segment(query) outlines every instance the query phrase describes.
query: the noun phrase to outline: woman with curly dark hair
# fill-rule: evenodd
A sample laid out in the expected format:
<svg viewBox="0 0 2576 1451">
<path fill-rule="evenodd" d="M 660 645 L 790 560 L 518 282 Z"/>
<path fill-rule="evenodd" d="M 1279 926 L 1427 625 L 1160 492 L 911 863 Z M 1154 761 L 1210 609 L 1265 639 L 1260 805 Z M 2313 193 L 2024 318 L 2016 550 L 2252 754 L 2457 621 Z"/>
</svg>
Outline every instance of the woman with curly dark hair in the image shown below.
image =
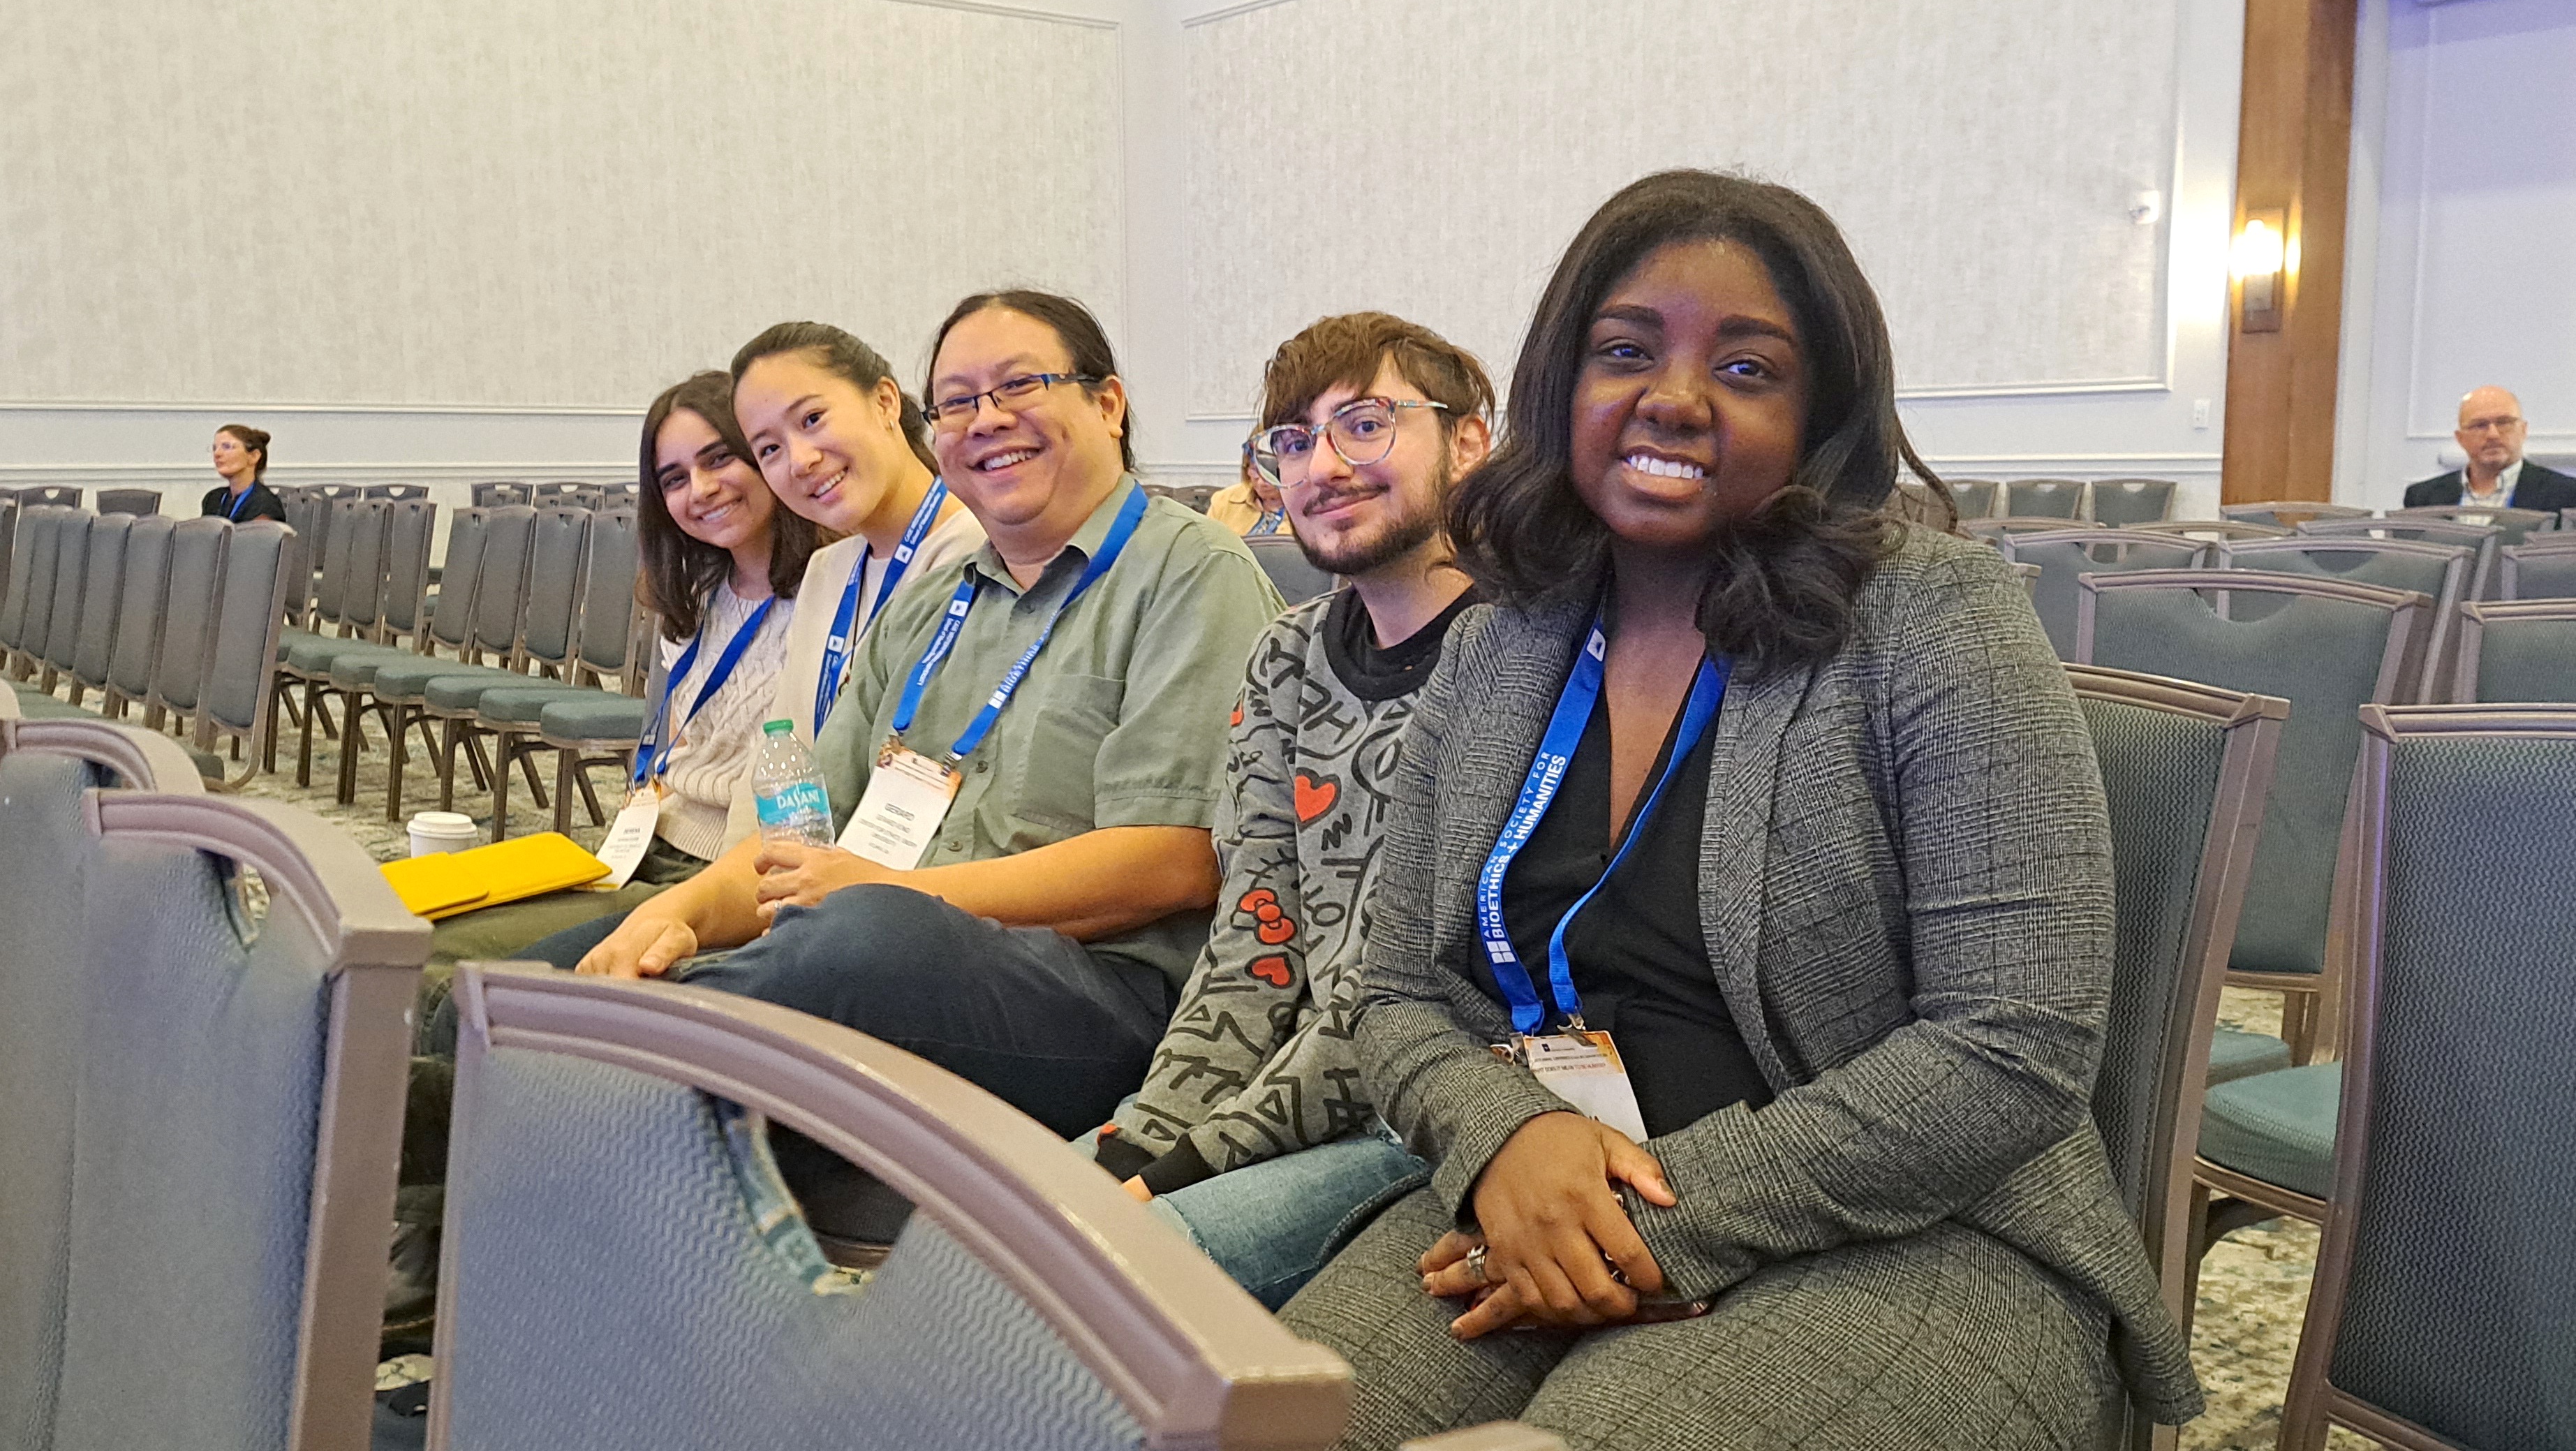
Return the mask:
<svg viewBox="0 0 2576 1451">
<path fill-rule="evenodd" d="M 1897 522 L 1885 509 L 1900 463 L 1926 479 L 1897 422 L 1890 350 L 1878 301 L 1828 216 L 1787 188 L 1687 170 L 1646 177 L 1610 199 L 1575 239 L 1541 300 L 1518 363 L 1503 446 L 1457 489 L 1451 519 L 1460 562 L 1497 601 L 1461 618 L 1409 726 L 1367 948 L 1357 1053 L 1379 1112 L 1436 1169 L 1432 1185 L 1390 1209 L 1282 1313 L 1353 1362 L 1358 1395 L 1346 1446 L 1378 1447 L 1484 1419 L 1519 1416 L 1585 1447 L 2088 1447 L 2128 1398 L 2164 1421 L 2195 1414 L 2200 1395 L 2089 1114 L 2112 965 L 2112 884 L 2105 807 L 2084 721 L 2013 573 L 1989 548 Z"/>
</svg>

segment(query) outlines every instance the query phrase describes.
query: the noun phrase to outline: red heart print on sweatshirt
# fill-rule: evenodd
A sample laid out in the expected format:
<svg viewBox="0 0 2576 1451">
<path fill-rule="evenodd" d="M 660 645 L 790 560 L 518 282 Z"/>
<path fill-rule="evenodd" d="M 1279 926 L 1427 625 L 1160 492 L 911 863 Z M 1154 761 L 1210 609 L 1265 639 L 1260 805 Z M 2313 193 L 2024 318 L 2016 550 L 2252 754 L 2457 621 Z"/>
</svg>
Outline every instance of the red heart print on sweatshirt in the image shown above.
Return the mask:
<svg viewBox="0 0 2576 1451">
<path fill-rule="evenodd" d="M 1297 772 L 1293 784 L 1294 808 L 1300 824 L 1310 823 L 1332 810 L 1338 798 L 1338 783 L 1329 777 L 1319 781 L 1303 772 Z"/>
</svg>

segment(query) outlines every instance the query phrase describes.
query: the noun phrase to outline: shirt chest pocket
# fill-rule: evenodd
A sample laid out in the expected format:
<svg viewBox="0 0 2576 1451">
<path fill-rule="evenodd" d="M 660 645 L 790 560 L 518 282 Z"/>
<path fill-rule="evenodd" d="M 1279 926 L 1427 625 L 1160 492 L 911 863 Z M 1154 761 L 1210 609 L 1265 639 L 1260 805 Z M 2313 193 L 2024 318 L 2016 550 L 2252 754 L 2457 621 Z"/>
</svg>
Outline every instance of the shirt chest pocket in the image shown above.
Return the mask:
<svg viewBox="0 0 2576 1451">
<path fill-rule="evenodd" d="M 1118 724 L 1124 682 L 1108 677 L 1064 673 L 1042 682 L 1034 697 L 1018 704 L 1029 713 L 1017 724 L 1023 732 L 1003 784 L 1008 798 L 1000 804 L 1005 815 L 1036 832 L 1035 846 L 1085 832 L 1094 828 L 1096 765 L 1103 739 Z"/>
</svg>

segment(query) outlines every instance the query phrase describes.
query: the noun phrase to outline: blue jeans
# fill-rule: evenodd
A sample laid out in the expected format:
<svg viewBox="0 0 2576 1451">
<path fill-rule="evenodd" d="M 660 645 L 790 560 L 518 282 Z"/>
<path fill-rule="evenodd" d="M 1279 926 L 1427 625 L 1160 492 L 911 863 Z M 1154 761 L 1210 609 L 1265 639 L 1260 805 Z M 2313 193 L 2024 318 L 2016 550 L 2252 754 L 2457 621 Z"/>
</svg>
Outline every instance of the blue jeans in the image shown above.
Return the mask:
<svg viewBox="0 0 2576 1451">
<path fill-rule="evenodd" d="M 1384 1208 L 1428 1182 L 1429 1166 L 1406 1151 L 1382 1125 L 1369 1133 L 1257 1162 L 1156 1197 L 1148 1207 L 1183 1234 L 1269 1309 L 1276 1311 Z M 1087 1134 L 1075 1142 L 1086 1154 L 1096 1139 Z"/>
</svg>

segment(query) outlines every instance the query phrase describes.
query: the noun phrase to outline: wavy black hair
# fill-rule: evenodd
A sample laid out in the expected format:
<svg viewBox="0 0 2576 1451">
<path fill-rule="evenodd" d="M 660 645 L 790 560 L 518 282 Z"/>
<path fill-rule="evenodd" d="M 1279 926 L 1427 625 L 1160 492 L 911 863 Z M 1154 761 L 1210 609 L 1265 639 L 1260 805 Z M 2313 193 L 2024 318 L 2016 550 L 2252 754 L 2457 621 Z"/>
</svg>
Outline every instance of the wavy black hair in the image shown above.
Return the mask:
<svg viewBox="0 0 2576 1451">
<path fill-rule="evenodd" d="M 1699 605 L 1698 620 L 1712 650 L 1756 671 L 1829 657 L 1849 638 L 1858 590 L 1900 535 L 1887 507 L 1900 462 L 1946 504 L 1946 489 L 1912 449 L 1896 413 L 1892 351 L 1879 301 L 1832 220 L 1807 197 L 1781 186 L 1723 173 L 1676 169 L 1643 177 L 1607 199 L 1571 243 L 1541 297 L 1516 364 L 1502 440 L 1491 456 L 1453 490 L 1448 521 L 1460 564 L 1495 600 L 1526 605 L 1595 587 L 1606 564 L 1609 532 L 1582 502 L 1571 480 L 1571 413 L 1589 328 L 1604 297 L 1653 252 L 1669 243 L 1715 241 L 1740 245 L 1758 257 L 1795 321 L 1811 382 L 1799 461 L 1787 486 L 1709 543 L 1717 567 Z"/>
</svg>

